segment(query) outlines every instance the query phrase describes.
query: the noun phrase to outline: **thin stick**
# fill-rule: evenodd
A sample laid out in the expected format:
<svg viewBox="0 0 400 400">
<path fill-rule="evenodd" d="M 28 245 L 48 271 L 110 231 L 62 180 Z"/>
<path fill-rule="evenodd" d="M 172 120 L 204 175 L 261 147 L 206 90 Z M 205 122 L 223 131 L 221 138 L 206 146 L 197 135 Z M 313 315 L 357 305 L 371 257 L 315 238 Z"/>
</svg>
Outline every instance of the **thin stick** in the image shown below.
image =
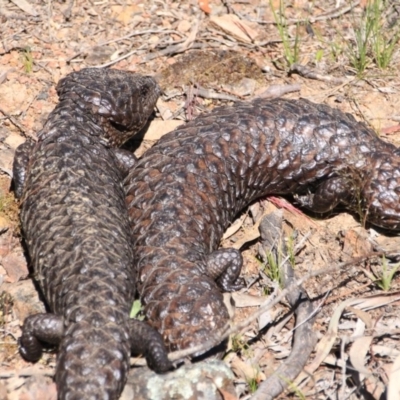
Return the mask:
<svg viewBox="0 0 400 400">
<path fill-rule="evenodd" d="M 17 127 L 24 136 L 26 136 L 25 129 L 20 125 L 16 119 L 5 111 L 0 107 L 0 112 L 8 119 L 9 119 L 12 124 Z"/>
</svg>

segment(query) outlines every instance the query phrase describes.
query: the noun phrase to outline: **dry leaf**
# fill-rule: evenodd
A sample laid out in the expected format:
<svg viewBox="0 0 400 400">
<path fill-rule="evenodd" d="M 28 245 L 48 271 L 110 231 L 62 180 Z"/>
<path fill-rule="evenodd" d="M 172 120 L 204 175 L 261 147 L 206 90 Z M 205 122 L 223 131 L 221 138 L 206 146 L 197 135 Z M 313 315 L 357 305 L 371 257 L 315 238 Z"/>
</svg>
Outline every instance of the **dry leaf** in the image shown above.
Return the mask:
<svg viewBox="0 0 400 400">
<path fill-rule="evenodd" d="M 11 0 L 13 3 L 23 11 L 28 14 L 32 16 L 38 16 L 38 14 L 31 4 L 29 3 L 25 0 Z"/>
<path fill-rule="evenodd" d="M 244 293 L 236 292 L 232 292 L 232 297 L 235 303 L 235 306 L 239 308 L 246 307 L 258 307 L 265 303 L 266 300 L 265 297 L 255 296 Z"/>
<path fill-rule="evenodd" d="M 265 375 L 260 371 L 258 365 L 252 366 L 244 362 L 237 356 L 232 360 L 231 367 L 232 371 L 238 376 L 247 381 L 254 380 L 261 381 L 266 379 Z"/>
<path fill-rule="evenodd" d="M 268 208 L 266 209 L 265 209 L 262 215 L 261 215 L 253 226 L 245 229 L 243 229 L 243 234 L 231 247 L 239 250 L 243 245 L 256 239 L 260 237 L 259 226 L 261 222 L 264 217 L 265 216 L 270 213 L 270 209 Z"/>
<path fill-rule="evenodd" d="M 338 327 L 340 318 L 345 309 L 350 306 L 362 309 L 369 309 L 383 306 L 399 299 L 399 293 L 393 293 L 389 295 L 372 296 L 367 298 L 355 299 L 349 299 L 341 303 L 335 310 L 330 321 L 328 330 L 321 340 L 318 343 L 316 347 L 316 354 L 313 360 L 295 380 L 294 385 L 298 386 L 300 382 L 301 382 L 313 375 L 313 374 L 319 366 L 327 357 L 338 336 Z"/>
<path fill-rule="evenodd" d="M 324 363 L 325 364 L 337 367 L 342 368 L 346 365 L 346 361 L 339 358 L 338 358 L 332 354 L 330 354 L 325 358 Z"/>
<path fill-rule="evenodd" d="M 351 328 L 350 327 L 346 329 L 353 329 L 353 332 L 351 336 L 352 338 L 357 339 L 357 338 L 365 335 L 365 331 L 366 327 L 365 323 L 359 318 L 358 317 L 355 326 Z M 348 323 L 352 324 L 355 322 L 351 321 L 347 321 Z"/>
<path fill-rule="evenodd" d="M 373 373 L 369 369 L 364 366 L 367 364 L 367 355 L 370 349 L 370 346 L 372 342 L 373 338 L 372 336 L 366 336 L 356 339 L 350 349 L 349 354 L 350 360 L 355 370 L 356 370 L 361 374 L 367 376 L 371 375 Z M 363 377 L 360 379 L 363 380 Z"/>
<path fill-rule="evenodd" d="M 365 310 L 369 310 L 384 306 L 394 302 L 400 300 L 400 292 L 395 292 L 393 293 L 380 295 L 363 298 L 354 300 L 353 306 Z"/>
<path fill-rule="evenodd" d="M 219 17 L 213 16 L 210 18 L 210 22 L 214 24 L 230 35 L 237 39 L 246 43 L 251 43 L 255 38 L 258 34 L 243 21 L 239 19 L 236 15 L 231 14 L 227 14 Z"/>
<path fill-rule="evenodd" d="M 372 319 L 368 313 L 359 309 L 351 307 L 349 307 L 350 312 L 351 311 L 366 325 L 367 329 L 372 329 L 373 325 Z"/>
<path fill-rule="evenodd" d="M 204 13 L 209 14 L 211 13 L 211 9 L 209 5 L 209 0 L 199 0 L 198 3 L 200 8 Z"/>
<path fill-rule="evenodd" d="M 242 214 L 240 218 L 238 218 L 228 227 L 223 236 L 221 240 L 221 241 L 225 240 L 236 233 L 242 226 L 244 221 L 247 216 L 247 214 Z"/>
<path fill-rule="evenodd" d="M 237 20 L 236 22 L 239 27 L 249 36 L 252 41 L 253 41 L 257 38 L 258 34 L 258 32 L 257 32 L 248 25 L 248 23 L 242 20 L 240 20 L 237 16 Z"/>
<path fill-rule="evenodd" d="M 260 331 L 274 320 L 274 316 L 271 310 L 266 310 L 259 316 L 258 321 L 258 330 Z"/>
</svg>

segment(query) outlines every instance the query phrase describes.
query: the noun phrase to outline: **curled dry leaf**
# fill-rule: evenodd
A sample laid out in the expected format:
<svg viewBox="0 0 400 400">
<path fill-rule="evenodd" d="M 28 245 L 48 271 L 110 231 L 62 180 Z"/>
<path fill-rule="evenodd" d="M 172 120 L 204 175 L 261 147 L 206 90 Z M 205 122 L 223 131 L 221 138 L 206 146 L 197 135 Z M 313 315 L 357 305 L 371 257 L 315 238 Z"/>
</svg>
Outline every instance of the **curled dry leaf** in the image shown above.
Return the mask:
<svg viewBox="0 0 400 400">
<path fill-rule="evenodd" d="M 350 307 L 348 308 L 366 325 L 367 329 L 372 329 L 373 325 L 373 322 L 369 314 L 368 313 L 356 308 Z"/>
</svg>

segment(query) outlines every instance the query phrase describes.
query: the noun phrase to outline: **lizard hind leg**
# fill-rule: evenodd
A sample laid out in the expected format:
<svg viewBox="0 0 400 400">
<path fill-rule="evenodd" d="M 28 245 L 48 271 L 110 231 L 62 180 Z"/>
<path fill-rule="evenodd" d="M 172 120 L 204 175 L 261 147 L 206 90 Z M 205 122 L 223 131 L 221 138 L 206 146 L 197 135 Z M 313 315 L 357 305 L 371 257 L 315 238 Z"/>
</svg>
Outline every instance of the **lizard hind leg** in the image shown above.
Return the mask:
<svg viewBox="0 0 400 400">
<path fill-rule="evenodd" d="M 206 273 L 209 277 L 213 278 L 221 289 L 227 292 L 231 292 L 236 291 L 245 287 L 245 282 L 240 276 L 243 263 L 243 259 L 241 254 L 238 250 L 231 248 L 221 248 L 208 255 L 206 262 Z"/>
<path fill-rule="evenodd" d="M 54 314 L 47 314 L 41 313 L 39 314 L 31 315 L 25 319 L 22 329 L 22 335 L 19 340 L 20 347 L 19 350 L 22 356 L 28 361 L 35 362 L 39 360 L 42 356 L 43 342 L 55 345 L 59 345 L 64 333 L 64 327 L 63 318 Z"/>
</svg>

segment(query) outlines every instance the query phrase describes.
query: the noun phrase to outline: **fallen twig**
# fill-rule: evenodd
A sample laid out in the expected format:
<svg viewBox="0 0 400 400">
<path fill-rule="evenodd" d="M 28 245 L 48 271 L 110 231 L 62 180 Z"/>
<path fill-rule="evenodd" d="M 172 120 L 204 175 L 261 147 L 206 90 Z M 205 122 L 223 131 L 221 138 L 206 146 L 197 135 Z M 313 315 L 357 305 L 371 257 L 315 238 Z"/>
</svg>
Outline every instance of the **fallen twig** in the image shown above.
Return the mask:
<svg viewBox="0 0 400 400">
<path fill-rule="evenodd" d="M 15 126 L 19 129 L 22 134 L 26 137 L 25 129 L 19 123 L 15 118 L 5 111 L 0 107 L 0 112 Z"/>
<path fill-rule="evenodd" d="M 196 88 L 194 90 L 194 94 L 199 97 L 211 99 L 225 100 L 232 101 L 237 101 L 241 100 L 238 97 L 230 95 L 226 93 L 222 93 L 216 92 L 212 90 L 204 88 L 196 84 Z M 188 92 L 190 88 L 188 86 L 184 86 L 185 93 L 186 92 Z"/>
<path fill-rule="evenodd" d="M 342 84 L 347 83 L 353 80 L 352 78 L 339 78 L 321 74 L 311 68 L 307 66 L 296 63 L 294 63 L 290 68 L 290 73 L 298 73 L 299 75 L 309 79 L 313 79 L 322 81 L 331 82 L 337 84 Z"/>
<path fill-rule="evenodd" d="M 270 85 L 266 90 L 261 93 L 257 94 L 256 98 L 271 98 L 280 97 L 288 93 L 299 91 L 301 90 L 301 85 L 299 84 L 287 84 L 285 85 Z"/>
<path fill-rule="evenodd" d="M 198 21 L 195 25 L 189 35 L 185 41 L 179 44 L 170 46 L 163 50 L 158 51 L 143 58 L 143 60 L 139 63 L 144 63 L 159 57 L 164 56 L 176 54 L 183 52 L 191 48 L 196 38 L 199 29 L 200 21 Z"/>
</svg>

